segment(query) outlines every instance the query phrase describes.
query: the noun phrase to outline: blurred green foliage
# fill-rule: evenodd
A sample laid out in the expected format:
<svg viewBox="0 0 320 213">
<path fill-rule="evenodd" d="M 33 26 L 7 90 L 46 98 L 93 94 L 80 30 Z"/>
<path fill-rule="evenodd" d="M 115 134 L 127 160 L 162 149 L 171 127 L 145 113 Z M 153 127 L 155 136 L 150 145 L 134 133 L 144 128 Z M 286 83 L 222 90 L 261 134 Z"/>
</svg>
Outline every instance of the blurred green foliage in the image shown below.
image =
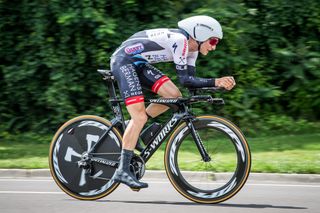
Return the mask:
<svg viewBox="0 0 320 213">
<path fill-rule="evenodd" d="M 298 131 L 310 127 L 309 123 L 319 121 L 320 117 L 320 12 L 320 1 L 314 0 L 296 1 L 280 0 L 238 0 L 232 1 L 222 0 L 218 1 L 208 0 L 199 1 L 157 0 L 150 1 L 140 0 L 53 0 L 49 1 L 43 0 L 0 0 L 0 113 L 1 129 L 8 132 L 21 131 L 51 132 L 68 119 L 79 114 L 95 114 L 111 118 L 110 109 L 107 105 L 107 93 L 96 68 L 109 68 L 109 57 L 121 42 L 137 31 L 149 28 L 177 27 L 177 21 L 188 16 L 203 14 L 213 16 L 221 22 L 224 32 L 224 37 L 216 51 L 205 57 L 200 56 L 197 65 L 197 76 L 214 77 L 226 75 L 234 75 L 238 85 L 232 92 L 222 94 L 227 104 L 224 109 L 217 112 L 234 120 L 247 132 L 254 133 L 271 130 Z M 173 64 L 161 64 L 156 66 L 176 81 Z M 210 114 L 215 110 L 212 106 L 202 105 L 195 112 Z"/>
</svg>

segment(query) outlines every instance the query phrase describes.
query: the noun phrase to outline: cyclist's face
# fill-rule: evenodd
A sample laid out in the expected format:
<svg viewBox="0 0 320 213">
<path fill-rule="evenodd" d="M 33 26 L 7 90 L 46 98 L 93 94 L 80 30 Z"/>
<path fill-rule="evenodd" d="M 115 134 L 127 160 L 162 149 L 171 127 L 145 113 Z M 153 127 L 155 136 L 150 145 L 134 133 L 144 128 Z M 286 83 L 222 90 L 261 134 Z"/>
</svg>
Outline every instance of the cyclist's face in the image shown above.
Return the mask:
<svg viewBox="0 0 320 213">
<path fill-rule="evenodd" d="M 200 50 L 201 54 L 206 55 L 207 55 L 209 51 L 212 51 L 216 49 L 216 45 L 217 45 L 219 40 L 214 38 L 213 39 L 209 39 L 202 43 Z"/>
</svg>

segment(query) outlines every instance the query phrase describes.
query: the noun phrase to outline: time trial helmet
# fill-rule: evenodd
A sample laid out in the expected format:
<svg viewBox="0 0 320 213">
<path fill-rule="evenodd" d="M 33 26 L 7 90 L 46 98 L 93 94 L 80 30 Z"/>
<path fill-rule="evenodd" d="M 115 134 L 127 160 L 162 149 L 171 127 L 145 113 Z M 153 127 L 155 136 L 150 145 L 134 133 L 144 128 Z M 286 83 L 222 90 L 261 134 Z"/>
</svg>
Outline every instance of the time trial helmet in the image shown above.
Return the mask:
<svg viewBox="0 0 320 213">
<path fill-rule="evenodd" d="M 222 28 L 219 22 L 215 19 L 211 17 L 203 15 L 198 15 L 200 16 L 193 16 L 182 20 L 178 22 L 178 27 L 186 31 L 192 38 L 199 42 L 203 42 L 210 38 L 214 37 L 219 39 L 223 39 L 223 35 Z"/>
</svg>

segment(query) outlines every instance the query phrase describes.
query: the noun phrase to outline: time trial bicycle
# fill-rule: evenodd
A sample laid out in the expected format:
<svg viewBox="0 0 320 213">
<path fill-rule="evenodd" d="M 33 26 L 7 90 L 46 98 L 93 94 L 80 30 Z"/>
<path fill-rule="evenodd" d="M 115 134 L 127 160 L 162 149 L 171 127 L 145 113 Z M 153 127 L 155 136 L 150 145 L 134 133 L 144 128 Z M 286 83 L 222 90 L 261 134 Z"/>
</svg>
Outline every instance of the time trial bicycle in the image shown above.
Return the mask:
<svg viewBox="0 0 320 213">
<path fill-rule="evenodd" d="M 220 116 L 212 115 L 196 116 L 191 110 L 191 104 L 202 102 L 217 105 L 223 105 L 225 101 L 221 98 L 214 98 L 210 95 L 197 95 L 201 92 L 214 92 L 218 88 L 200 88 L 190 90 L 190 97 L 180 98 L 169 98 L 147 99 L 146 103 L 163 104 L 170 107 L 174 112 L 170 119 L 163 124 L 154 123 L 146 128 L 141 134 L 141 138 L 145 146 L 137 142 L 136 153 L 132 159 L 130 167 L 132 172 L 136 175 L 137 179 L 141 179 L 145 173 L 145 165 L 166 139 L 170 136 L 165 148 L 164 162 L 166 174 L 171 183 L 178 192 L 189 200 L 200 203 L 219 203 L 232 197 L 243 187 L 249 175 L 251 164 L 251 156 L 249 146 L 243 134 L 237 126 L 230 121 Z M 83 200 L 94 200 L 99 199 L 113 192 L 120 185 L 111 179 L 118 166 L 122 147 L 122 136 L 126 127 L 121 104 L 123 100 L 117 97 L 114 78 L 110 70 L 97 70 L 102 75 L 108 89 L 112 111 L 115 117 L 110 121 L 94 115 L 85 115 L 73 118 L 61 126 L 53 137 L 50 148 L 49 159 L 50 170 L 54 180 L 63 191 L 72 197 Z M 202 172 L 189 172 L 194 170 Z"/>
</svg>

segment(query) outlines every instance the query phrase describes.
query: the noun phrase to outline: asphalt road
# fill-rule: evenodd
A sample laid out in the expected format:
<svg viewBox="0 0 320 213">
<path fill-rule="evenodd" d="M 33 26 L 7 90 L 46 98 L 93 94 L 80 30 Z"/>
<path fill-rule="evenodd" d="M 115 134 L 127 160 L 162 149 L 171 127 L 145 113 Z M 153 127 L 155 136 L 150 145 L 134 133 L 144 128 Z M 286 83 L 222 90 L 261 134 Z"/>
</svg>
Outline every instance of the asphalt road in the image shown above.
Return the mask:
<svg viewBox="0 0 320 213">
<path fill-rule="evenodd" d="M 214 212 L 224 213 L 241 212 L 273 212 L 291 212 L 289 213 L 299 212 L 304 213 L 309 212 L 316 213 L 320 212 L 320 184 L 316 183 L 303 183 L 261 182 L 255 182 L 249 181 L 237 195 L 224 203 L 212 205 L 197 204 L 189 201 L 179 194 L 170 184 L 167 180 L 149 180 L 149 188 L 136 192 L 131 191 L 127 186 L 119 186 L 112 194 L 97 201 L 80 201 L 68 196 L 61 191 L 50 178 L 23 178 L 18 179 L 8 178 L 0 178 L 0 212 L 3 213 L 61 213 L 91 213 L 95 212 L 122 213 L 133 213 L 137 212 L 142 213 L 153 213 L 176 212 L 191 213 Z"/>
</svg>

